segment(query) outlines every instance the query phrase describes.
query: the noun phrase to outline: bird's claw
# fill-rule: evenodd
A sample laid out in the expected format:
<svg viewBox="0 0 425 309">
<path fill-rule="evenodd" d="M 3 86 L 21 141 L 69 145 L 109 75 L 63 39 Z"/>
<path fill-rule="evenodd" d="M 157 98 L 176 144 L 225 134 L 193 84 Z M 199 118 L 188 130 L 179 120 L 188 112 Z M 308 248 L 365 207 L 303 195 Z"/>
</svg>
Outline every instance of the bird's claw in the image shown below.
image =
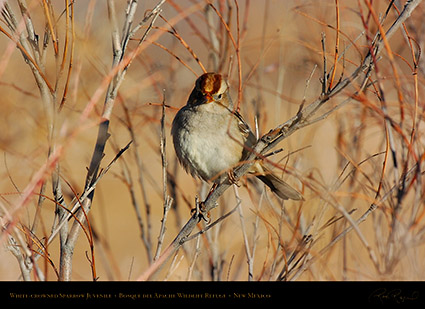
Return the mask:
<svg viewBox="0 0 425 309">
<path fill-rule="evenodd" d="M 201 203 L 196 202 L 196 208 L 195 208 L 191 210 L 191 214 L 194 215 L 194 214 L 199 218 L 199 222 L 201 220 L 203 220 L 208 224 L 211 222 L 210 213 L 206 210 L 204 202 L 199 202 Z"/>
</svg>

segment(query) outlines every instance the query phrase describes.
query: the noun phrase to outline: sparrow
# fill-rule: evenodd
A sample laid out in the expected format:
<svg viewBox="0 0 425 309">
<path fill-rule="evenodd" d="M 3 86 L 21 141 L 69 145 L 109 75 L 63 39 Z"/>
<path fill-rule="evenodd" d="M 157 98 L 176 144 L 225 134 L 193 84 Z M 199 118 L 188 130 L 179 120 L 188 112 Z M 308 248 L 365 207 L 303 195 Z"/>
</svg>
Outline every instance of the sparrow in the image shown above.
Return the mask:
<svg viewBox="0 0 425 309">
<path fill-rule="evenodd" d="M 208 182 L 219 183 L 228 175 L 231 182 L 233 169 L 242 163 L 256 144 L 257 140 L 249 126 L 234 108 L 229 91 L 229 86 L 225 79 L 219 73 L 204 73 L 198 78 L 185 106 L 178 111 L 173 121 L 171 133 L 176 154 L 179 161 L 186 171 L 194 177 L 198 177 Z M 278 196 L 283 199 L 302 200 L 302 195 L 265 167 L 261 160 L 256 160 L 249 171 L 265 184 Z"/>
</svg>

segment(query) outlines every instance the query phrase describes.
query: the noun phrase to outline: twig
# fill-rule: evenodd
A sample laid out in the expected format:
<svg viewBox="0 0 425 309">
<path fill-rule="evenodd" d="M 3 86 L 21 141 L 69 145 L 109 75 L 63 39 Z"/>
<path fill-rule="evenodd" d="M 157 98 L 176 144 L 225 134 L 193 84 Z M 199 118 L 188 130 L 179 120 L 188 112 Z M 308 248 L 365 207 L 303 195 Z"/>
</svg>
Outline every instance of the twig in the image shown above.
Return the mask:
<svg viewBox="0 0 425 309">
<path fill-rule="evenodd" d="M 197 258 L 199 255 L 201 251 L 200 248 L 200 237 L 198 237 L 196 241 L 195 249 L 195 253 L 192 261 L 189 267 L 189 269 L 187 277 L 187 281 L 189 281 L 191 279 L 194 267 L 196 263 Z"/>
<path fill-rule="evenodd" d="M 160 150 L 162 166 L 163 190 L 163 217 L 161 221 L 161 225 L 160 232 L 158 237 L 158 241 L 157 248 L 155 255 L 154 260 L 157 260 L 160 254 L 164 237 L 165 237 L 166 222 L 169 211 L 172 205 L 173 199 L 168 195 L 167 188 L 167 165 L 166 152 L 165 117 L 165 93 L 164 95 L 162 105 L 161 128 L 160 141 Z"/>
<path fill-rule="evenodd" d="M 327 80 L 328 76 L 327 69 L 327 65 L 326 48 L 326 44 L 325 39 L 326 41 L 326 36 L 324 32 L 322 32 L 322 40 L 321 38 L 323 57 L 323 69 L 322 91 L 322 95 L 325 95 L 328 90 L 327 87 Z"/>
<path fill-rule="evenodd" d="M 248 281 L 252 281 L 253 279 L 253 273 L 254 273 L 253 269 L 254 261 L 249 244 L 248 237 L 246 231 L 242 207 L 241 204 L 241 200 L 236 186 L 232 186 L 234 187 L 235 196 L 237 201 L 237 207 L 239 214 L 240 221 L 242 234 L 243 238 L 248 267 Z"/>
<path fill-rule="evenodd" d="M 166 225 L 166 221 L 168 216 L 168 213 L 172 205 L 173 201 L 173 199 L 168 196 L 166 200 L 164 201 L 163 212 L 163 216 L 161 220 L 161 225 L 160 232 L 158 238 L 157 249 L 154 257 L 154 261 L 158 259 L 160 255 L 164 238 L 165 236 Z"/>
<path fill-rule="evenodd" d="M 331 76 L 330 77 L 329 85 L 328 88 L 331 89 L 333 85 L 334 80 L 337 67 L 338 58 L 339 50 L 339 38 L 340 30 L 339 32 L 340 26 L 340 22 L 339 5 L 338 0 L 335 0 L 336 14 L 336 36 L 335 49 L 334 62 Z"/>
<path fill-rule="evenodd" d="M 206 5 L 204 11 L 205 13 L 208 30 L 209 40 L 209 45 L 210 43 L 212 48 L 211 48 L 209 52 L 209 57 L 211 58 L 212 62 L 212 67 L 214 71 L 217 71 L 219 67 L 219 59 L 220 43 L 217 36 L 217 31 L 215 27 L 214 28 L 213 15 L 213 11 L 209 5 Z"/>
<path fill-rule="evenodd" d="M 204 228 L 196 233 L 193 234 L 184 239 L 183 243 L 191 240 L 194 239 L 203 234 L 209 230 L 216 225 L 224 220 L 232 214 L 238 209 L 238 205 L 237 204 L 234 208 L 225 214 L 221 216 L 213 222 L 209 224 Z"/>
<path fill-rule="evenodd" d="M 130 175 L 130 170 L 124 162 L 123 172 L 128 184 L 133 206 L 135 210 L 141 233 L 141 238 L 146 249 L 147 257 L 148 261 L 152 261 L 153 257 L 151 239 L 151 206 L 145 185 L 143 164 L 138 150 L 139 142 L 138 140 L 139 136 L 135 132 L 130 115 L 129 111 L 124 102 L 122 105 L 126 119 L 126 125 L 130 133 L 131 138 L 133 141 L 134 145 L 132 153 L 133 153 L 137 168 L 138 176 L 137 178 L 144 205 L 146 218 L 145 216 L 146 225 L 144 222 L 141 210 L 137 201 L 133 184 L 132 178 Z"/>
<path fill-rule="evenodd" d="M 319 257 L 323 255 L 327 251 L 331 248 L 354 228 L 355 225 L 357 227 L 366 220 L 368 216 L 388 199 L 398 188 L 398 184 L 391 187 L 386 193 L 379 201 L 372 203 L 368 209 L 356 220 L 354 225 L 350 225 L 340 233 L 336 236 L 323 248 L 322 248 L 318 254 L 310 258 L 303 266 L 304 267 L 299 268 L 293 278 L 294 279 L 300 275 L 305 269 Z M 415 177 L 411 175 L 416 171 L 416 167 L 414 165 L 408 172 L 406 177 Z"/>
</svg>

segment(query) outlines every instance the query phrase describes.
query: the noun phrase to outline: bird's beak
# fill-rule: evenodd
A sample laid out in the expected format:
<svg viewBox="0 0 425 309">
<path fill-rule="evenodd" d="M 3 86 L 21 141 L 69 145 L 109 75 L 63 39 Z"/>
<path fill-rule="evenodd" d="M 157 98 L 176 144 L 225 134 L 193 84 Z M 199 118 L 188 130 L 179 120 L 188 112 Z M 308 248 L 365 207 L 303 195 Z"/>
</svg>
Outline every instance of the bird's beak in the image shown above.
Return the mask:
<svg viewBox="0 0 425 309">
<path fill-rule="evenodd" d="M 214 101 L 214 100 L 210 94 L 208 93 L 204 95 L 205 102 L 203 103 L 210 103 Z"/>
<path fill-rule="evenodd" d="M 201 94 L 203 95 L 198 98 L 197 103 L 196 105 L 200 105 L 210 103 L 214 101 L 212 97 L 209 93 L 205 93 L 207 94 Z"/>
</svg>

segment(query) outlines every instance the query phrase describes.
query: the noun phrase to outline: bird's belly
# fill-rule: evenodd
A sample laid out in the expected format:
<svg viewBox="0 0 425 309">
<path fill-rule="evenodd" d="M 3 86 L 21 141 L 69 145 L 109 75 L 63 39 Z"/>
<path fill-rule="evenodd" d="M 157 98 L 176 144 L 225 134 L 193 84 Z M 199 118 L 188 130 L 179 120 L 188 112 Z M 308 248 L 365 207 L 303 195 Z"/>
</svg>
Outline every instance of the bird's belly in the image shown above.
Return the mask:
<svg viewBox="0 0 425 309">
<path fill-rule="evenodd" d="M 242 141 L 237 141 L 229 136 L 228 130 L 217 130 L 212 138 L 210 133 L 206 133 L 205 130 L 192 130 L 191 134 L 187 131 L 182 136 L 186 141 L 185 146 L 181 148 L 182 155 L 189 162 L 188 167 L 191 173 L 199 176 L 205 180 L 208 181 L 218 182 L 221 176 L 237 165 L 241 158 L 243 149 Z"/>
</svg>

